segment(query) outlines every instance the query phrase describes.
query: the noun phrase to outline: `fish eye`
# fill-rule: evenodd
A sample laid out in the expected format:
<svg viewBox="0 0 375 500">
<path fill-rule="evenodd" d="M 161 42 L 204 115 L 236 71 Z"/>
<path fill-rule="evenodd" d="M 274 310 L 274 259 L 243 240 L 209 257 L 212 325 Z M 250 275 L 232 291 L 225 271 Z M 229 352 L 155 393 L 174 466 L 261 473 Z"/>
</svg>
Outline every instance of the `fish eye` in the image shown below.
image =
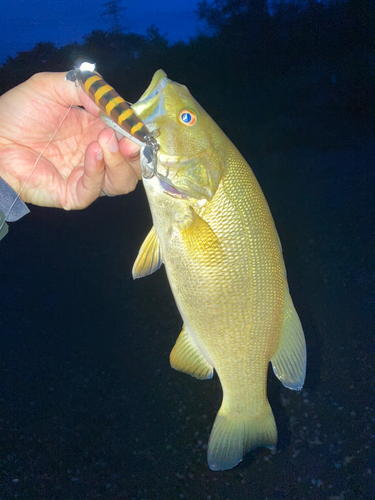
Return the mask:
<svg viewBox="0 0 375 500">
<path fill-rule="evenodd" d="M 187 109 L 183 109 L 179 114 L 179 119 L 181 123 L 188 126 L 192 126 L 196 123 L 197 119 L 197 115 L 191 110 Z"/>
</svg>

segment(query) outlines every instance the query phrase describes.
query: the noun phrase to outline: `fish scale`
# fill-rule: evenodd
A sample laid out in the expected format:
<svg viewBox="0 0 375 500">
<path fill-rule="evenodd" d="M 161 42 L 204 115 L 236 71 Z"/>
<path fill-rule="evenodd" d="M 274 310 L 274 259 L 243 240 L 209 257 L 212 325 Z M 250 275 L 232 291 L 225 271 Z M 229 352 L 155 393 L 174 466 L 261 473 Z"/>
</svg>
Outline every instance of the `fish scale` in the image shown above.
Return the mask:
<svg viewBox="0 0 375 500">
<path fill-rule="evenodd" d="M 285 386 L 297 390 L 301 389 L 305 376 L 306 352 L 302 327 L 290 297 L 280 243 L 269 208 L 253 172 L 232 143 L 193 98 L 186 88 L 168 79 L 163 71 L 158 70 L 145 94 L 133 107 L 145 124 L 159 129 L 158 164 L 169 173 L 162 181 L 156 176 L 143 180 L 153 219 L 153 227 L 141 248 L 133 268 L 133 276 L 137 278 L 152 273 L 164 262 L 170 285 L 184 324 L 170 357 L 172 367 L 198 378 L 211 378 L 215 369 L 223 388 L 223 401 L 215 420 L 208 447 L 208 463 L 212 470 L 230 469 L 241 461 L 245 453 L 259 446 L 274 447 L 277 440 L 276 424 L 266 394 L 268 363 L 272 362 L 275 373 Z M 181 113 L 194 115 L 195 121 L 190 127 L 180 119 Z"/>
</svg>

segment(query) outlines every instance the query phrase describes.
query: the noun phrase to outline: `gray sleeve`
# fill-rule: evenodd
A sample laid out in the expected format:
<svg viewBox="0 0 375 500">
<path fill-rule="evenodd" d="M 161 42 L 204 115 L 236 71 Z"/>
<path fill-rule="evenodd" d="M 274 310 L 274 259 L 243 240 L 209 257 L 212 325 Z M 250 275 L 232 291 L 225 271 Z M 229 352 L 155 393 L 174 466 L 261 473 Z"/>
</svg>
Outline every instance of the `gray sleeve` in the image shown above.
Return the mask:
<svg viewBox="0 0 375 500">
<path fill-rule="evenodd" d="M 28 213 L 29 213 L 29 210 L 25 204 L 13 189 L 0 177 L 0 210 L 5 216 L 5 220 L 9 222 L 16 221 Z"/>
</svg>

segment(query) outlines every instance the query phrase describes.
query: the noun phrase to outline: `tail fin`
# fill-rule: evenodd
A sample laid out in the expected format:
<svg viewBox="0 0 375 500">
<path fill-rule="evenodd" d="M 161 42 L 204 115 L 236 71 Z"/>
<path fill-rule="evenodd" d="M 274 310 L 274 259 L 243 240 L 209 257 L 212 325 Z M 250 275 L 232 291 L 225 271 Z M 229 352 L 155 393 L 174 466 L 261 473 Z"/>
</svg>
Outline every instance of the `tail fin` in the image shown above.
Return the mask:
<svg viewBox="0 0 375 500">
<path fill-rule="evenodd" d="M 277 439 L 277 430 L 273 414 L 268 401 L 264 406 L 263 411 L 255 417 L 228 413 L 226 414 L 218 412 L 214 424 L 211 434 L 208 447 L 208 464 L 211 470 L 226 470 L 235 467 L 242 459 L 245 453 L 258 447 L 267 447 L 272 449 L 276 445 Z"/>
</svg>

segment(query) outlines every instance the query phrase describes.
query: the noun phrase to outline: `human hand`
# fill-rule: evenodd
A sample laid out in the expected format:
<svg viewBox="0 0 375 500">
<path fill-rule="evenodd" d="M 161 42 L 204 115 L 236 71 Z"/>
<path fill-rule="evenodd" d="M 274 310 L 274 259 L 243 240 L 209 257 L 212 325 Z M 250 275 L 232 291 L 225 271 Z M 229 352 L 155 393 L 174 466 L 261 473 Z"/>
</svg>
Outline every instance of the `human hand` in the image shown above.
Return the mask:
<svg viewBox="0 0 375 500">
<path fill-rule="evenodd" d="M 139 145 L 123 137 L 118 143 L 114 130 L 107 128 L 99 117 L 99 109 L 82 89 L 65 80 L 66 73 L 39 73 L 0 97 L 0 175 L 21 197 L 23 201 L 42 206 L 59 207 L 67 210 L 84 208 L 91 204 L 102 192 L 103 188 L 108 195 L 126 194 L 134 189 L 141 175 L 139 159 Z M 33 169 L 39 155 L 46 146 L 44 152 Z M 62 122 L 71 104 L 74 106 Z M 21 191 L 22 186 L 32 171 L 32 174 Z M 50 145 L 48 143 L 58 128 L 57 132 Z M 76 106 L 84 106 L 84 110 Z"/>
</svg>

